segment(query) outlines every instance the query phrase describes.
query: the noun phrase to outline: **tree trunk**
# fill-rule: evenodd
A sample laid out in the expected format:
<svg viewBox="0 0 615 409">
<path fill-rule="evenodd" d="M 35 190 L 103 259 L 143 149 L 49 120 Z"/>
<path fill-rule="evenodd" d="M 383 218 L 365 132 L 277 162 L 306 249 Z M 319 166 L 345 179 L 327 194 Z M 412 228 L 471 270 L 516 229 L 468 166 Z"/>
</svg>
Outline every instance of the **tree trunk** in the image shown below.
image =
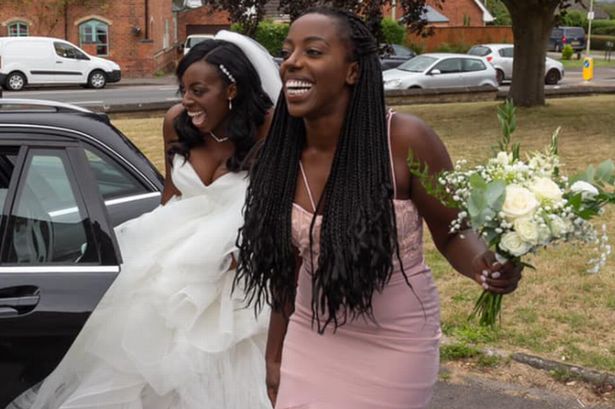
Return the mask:
<svg viewBox="0 0 615 409">
<path fill-rule="evenodd" d="M 514 51 L 513 80 L 510 88 L 509 95 L 516 105 L 528 107 L 545 104 L 544 89 L 545 63 L 547 42 L 555 20 L 555 11 L 560 1 L 531 0 L 527 1 L 511 0 L 503 0 L 510 13 L 514 37 Z"/>
</svg>

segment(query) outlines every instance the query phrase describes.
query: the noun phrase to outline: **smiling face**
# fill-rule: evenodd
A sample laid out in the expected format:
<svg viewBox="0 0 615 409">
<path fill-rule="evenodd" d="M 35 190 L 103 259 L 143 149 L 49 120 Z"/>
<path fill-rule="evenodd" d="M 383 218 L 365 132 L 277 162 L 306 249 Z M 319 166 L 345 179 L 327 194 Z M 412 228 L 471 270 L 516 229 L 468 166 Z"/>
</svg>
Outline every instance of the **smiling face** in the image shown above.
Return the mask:
<svg viewBox="0 0 615 409">
<path fill-rule="evenodd" d="M 213 131 L 217 134 L 216 130 L 220 130 L 225 118 L 229 114 L 228 104 L 228 100 L 236 95 L 236 88 L 234 84 L 227 86 L 220 77 L 218 69 L 205 61 L 201 60 L 194 63 L 187 68 L 181 80 L 181 87 L 183 94 L 182 103 L 191 119 L 192 123 L 196 128 L 205 133 Z"/>
<path fill-rule="evenodd" d="M 347 33 L 340 27 L 340 21 L 333 17 L 314 13 L 302 16 L 292 24 L 283 46 L 282 53 L 284 60 L 280 68 L 289 114 L 294 117 L 311 118 L 338 112 L 343 115 L 349 100 L 351 91 L 351 86 L 355 84 L 357 79 L 357 63 L 350 60 L 350 46 Z"/>
</svg>

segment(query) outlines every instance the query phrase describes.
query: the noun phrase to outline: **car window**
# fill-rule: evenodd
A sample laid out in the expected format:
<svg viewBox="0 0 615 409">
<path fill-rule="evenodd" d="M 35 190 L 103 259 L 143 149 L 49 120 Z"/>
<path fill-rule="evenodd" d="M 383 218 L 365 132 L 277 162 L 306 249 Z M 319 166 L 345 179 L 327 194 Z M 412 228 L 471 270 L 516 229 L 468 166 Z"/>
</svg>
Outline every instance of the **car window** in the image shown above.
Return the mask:
<svg viewBox="0 0 615 409">
<path fill-rule="evenodd" d="M 89 219 L 83 204 L 78 198 L 78 191 L 64 152 L 59 150 L 32 150 L 27 158 L 14 206 L 9 216 L 7 240 L 2 262 L 22 264 L 33 264 L 56 263 L 70 264 L 82 262 L 98 262 L 98 252 L 94 243 Z"/>
<path fill-rule="evenodd" d="M 499 50 L 499 53 L 501 57 L 509 58 L 513 58 L 514 54 L 514 48 L 512 47 L 507 47 Z"/>
<path fill-rule="evenodd" d="M 557 38 L 561 37 L 563 33 L 561 29 L 556 28 L 552 30 L 551 37 L 556 38 Z"/>
<path fill-rule="evenodd" d="M 468 59 L 463 59 L 463 71 L 466 72 L 471 72 L 487 70 L 485 65 L 481 60 L 472 58 L 466 58 Z"/>
<path fill-rule="evenodd" d="M 57 55 L 64 58 L 79 59 L 85 59 L 86 57 L 81 51 L 74 47 L 68 44 L 60 42 L 54 42 L 54 47 Z"/>
<path fill-rule="evenodd" d="M 114 198 L 130 196 L 149 192 L 135 177 L 111 159 L 105 155 L 92 149 L 86 148 L 85 150 L 86 156 L 96 179 L 101 196 L 106 200 Z"/>
<path fill-rule="evenodd" d="M 491 53 L 491 49 L 485 46 L 473 46 L 468 52 L 468 54 L 482 57 L 487 55 Z"/>
<path fill-rule="evenodd" d="M 448 58 L 438 63 L 434 68 L 439 70 L 443 74 L 458 73 L 462 71 L 462 60 L 459 58 Z"/>
<path fill-rule="evenodd" d="M 204 41 L 205 40 L 209 38 L 207 37 L 191 37 L 187 39 L 187 42 L 186 47 L 191 48 L 195 46 L 197 44 Z"/>
<path fill-rule="evenodd" d="M 437 59 L 433 57 L 423 55 L 419 55 L 405 62 L 396 68 L 404 71 L 415 72 L 422 72 L 434 63 Z"/>
<path fill-rule="evenodd" d="M 7 195 L 17 156 L 17 148 L 13 149 L 9 149 L 3 148 L 0 152 L 0 210 L 4 209 L 5 204 Z"/>
<path fill-rule="evenodd" d="M 397 44 L 393 44 L 391 45 L 392 47 L 395 55 L 401 57 L 412 57 L 414 54 L 411 50 L 401 45 Z"/>
</svg>

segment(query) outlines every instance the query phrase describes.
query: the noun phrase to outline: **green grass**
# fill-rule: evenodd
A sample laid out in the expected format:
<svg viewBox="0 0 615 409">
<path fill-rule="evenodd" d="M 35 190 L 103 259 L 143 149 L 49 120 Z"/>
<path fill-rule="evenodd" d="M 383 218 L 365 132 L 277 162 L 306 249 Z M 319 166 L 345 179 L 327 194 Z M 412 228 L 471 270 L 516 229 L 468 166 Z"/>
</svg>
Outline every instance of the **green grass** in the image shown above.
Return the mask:
<svg viewBox="0 0 615 409">
<path fill-rule="evenodd" d="M 609 61 L 603 59 L 604 53 L 603 51 L 596 51 L 591 54 L 594 56 L 594 68 L 615 68 L 615 51 L 611 55 L 611 60 Z M 569 60 L 561 60 L 563 65 L 566 70 L 571 69 L 581 69 L 583 66 L 583 59 L 578 60 L 573 55 L 573 59 Z"/>
<path fill-rule="evenodd" d="M 529 261 L 537 267 L 536 271 L 526 270 L 519 289 L 504 298 L 501 328 L 492 333 L 467 322 L 467 317 L 481 291 L 479 286 L 454 271 L 437 251 L 426 232 L 425 237 L 426 260 L 431 267 L 440 293 L 443 327 L 443 331 L 463 347 L 448 348 L 444 350 L 444 358 L 462 355 L 484 346 L 539 355 L 548 359 L 559 360 L 564 356 L 566 362 L 615 372 L 615 255 L 612 255 L 601 273 L 593 275 L 586 273 L 586 262 L 592 247 L 576 245 L 564 245 L 541 252 Z M 553 131 L 560 126 L 560 152 L 565 172 L 570 174 L 583 168 L 588 164 L 615 157 L 615 96 L 603 96 L 549 100 L 546 106 L 530 109 L 518 109 L 517 128 L 512 140 L 521 142 L 523 151 L 542 149 L 546 146 Z M 453 159 L 465 158 L 474 163 L 485 160 L 499 133 L 496 115 L 498 102 L 481 102 L 479 103 L 415 105 L 396 109 L 417 115 L 434 128 L 446 145 Z M 161 113 L 152 118 L 112 118 L 114 123 L 130 137 L 161 170 L 163 165 L 161 126 L 163 117 Z M 609 209 L 598 222 L 607 223 L 610 237 L 615 241 L 615 209 Z"/>
</svg>

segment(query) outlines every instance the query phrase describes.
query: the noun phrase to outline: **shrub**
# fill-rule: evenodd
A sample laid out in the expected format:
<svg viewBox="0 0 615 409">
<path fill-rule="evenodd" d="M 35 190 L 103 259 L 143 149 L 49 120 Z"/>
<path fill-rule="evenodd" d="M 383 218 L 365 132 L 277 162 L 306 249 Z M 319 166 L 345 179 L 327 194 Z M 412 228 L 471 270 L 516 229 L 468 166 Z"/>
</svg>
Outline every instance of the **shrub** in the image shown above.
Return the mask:
<svg viewBox="0 0 615 409">
<path fill-rule="evenodd" d="M 561 21 L 559 25 L 566 26 L 583 27 L 586 32 L 587 32 L 588 23 L 586 15 L 588 13 L 577 10 L 569 10 L 561 17 Z"/>
<path fill-rule="evenodd" d="M 390 18 L 385 18 L 381 20 L 381 26 L 385 42 L 388 44 L 403 44 L 406 32 L 405 28 L 398 22 Z"/>
<path fill-rule="evenodd" d="M 271 55 L 276 56 L 280 55 L 283 42 L 287 35 L 288 31 L 288 24 L 276 23 L 269 21 L 261 21 L 258 26 L 254 38 L 258 42 L 269 51 Z M 243 31 L 241 24 L 237 23 L 231 24 L 231 30 L 233 31 L 242 33 Z"/>
<path fill-rule="evenodd" d="M 567 44 L 563 47 L 562 52 L 562 60 L 570 60 L 574 53 L 574 50 L 571 45 Z"/>
<path fill-rule="evenodd" d="M 590 45 L 592 50 L 601 50 L 599 51 L 606 50 L 607 41 L 613 44 L 615 44 L 615 36 L 597 35 L 592 35 L 591 38 L 591 43 Z M 615 51 L 615 50 L 611 49 L 611 51 Z"/>
<path fill-rule="evenodd" d="M 422 54 L 424 51 L 425 45 L 422 43 L 408 43 L 407 46 L 411 49 L 418 55 L 418 54 Z"/>
<path fill-rule="evenodd" d="M 464 53 L 468 53 L 467 52 L 471 47 L 470 45 L 462 43 L 448 43 L 444 42 L 446 43 L 441 43 L 436 49 L 435 51 L 438 52 Z"/>
<path fill-rule="evenodd" d="M 615 20 L 594 20 L 592 23 L 592 34 L 605 35 L 615 36 Z"/>
</svg>

